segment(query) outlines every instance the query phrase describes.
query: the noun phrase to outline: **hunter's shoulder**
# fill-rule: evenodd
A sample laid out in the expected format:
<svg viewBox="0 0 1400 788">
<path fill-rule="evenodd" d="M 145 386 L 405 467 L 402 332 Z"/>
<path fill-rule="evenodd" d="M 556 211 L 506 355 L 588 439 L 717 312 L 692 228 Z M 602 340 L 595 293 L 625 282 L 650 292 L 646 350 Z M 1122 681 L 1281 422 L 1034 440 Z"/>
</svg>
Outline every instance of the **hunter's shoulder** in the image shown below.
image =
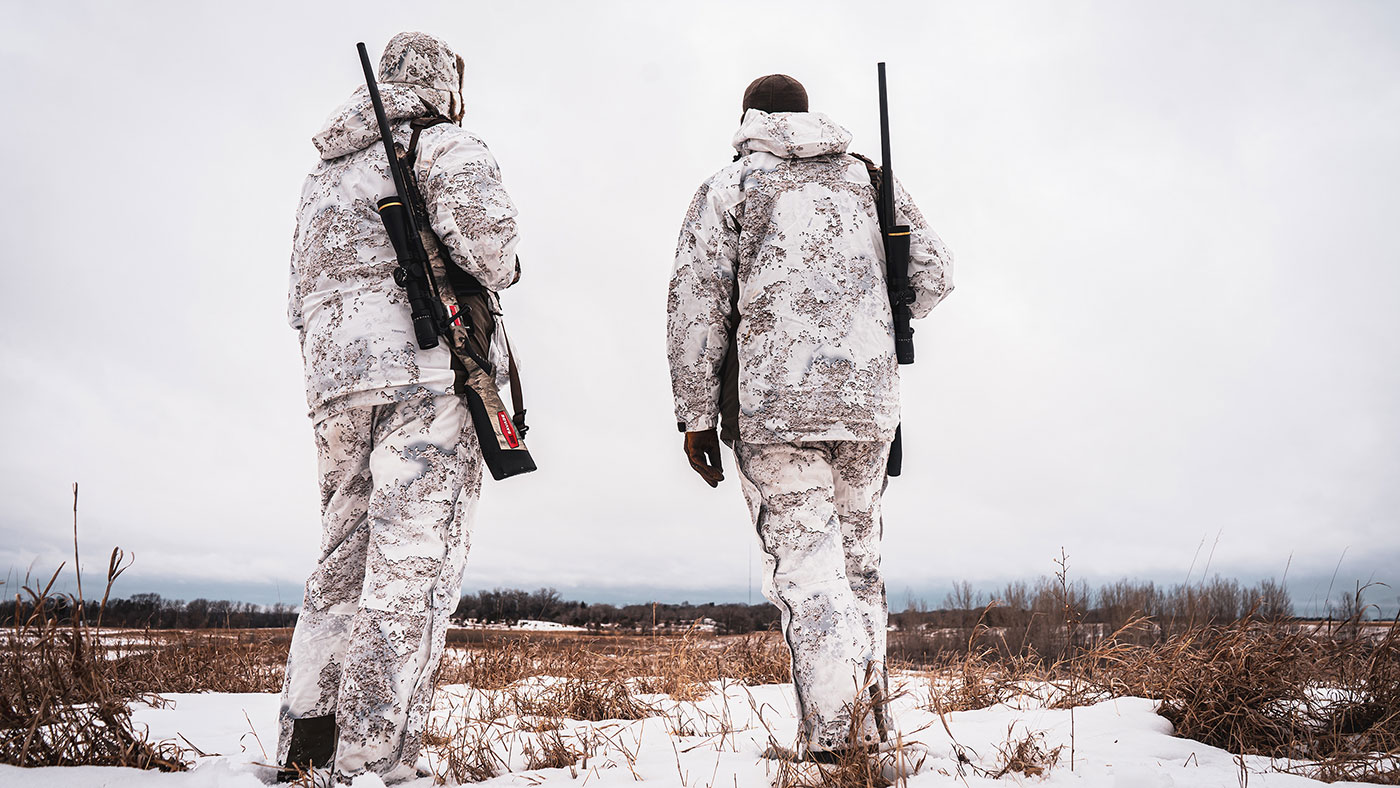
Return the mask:
<svg viewBox="0 0 1400 788">
<path fill-rule="evenodd" d="M 741 158 L 732 162 L 718 170 L 705 180 L 704 184 L 712 188 L 723 187 L 741 182 L 743 174 L 747 167 L 746 160 Z"/>
<path fill-rule="evenodd" d="M 742 183 L 743 171 L 737 162 L 723 168 L 704 180 L 696 190 L 685 220 L 687 224 L 695 224 L 703 218 L 732 212 L 743 200 L 743 192 Z"/>
<path fill-rule="evenodd" d="M 431 168 L 439 164 L 451 168 L 484 164 L 492 171 L 497 169 L 497 162 L 485 141 L 471 131 L 449 123 L 444 123 L 422 130 L 419 143 L 420 160 L 424 166 Z"/>
<path fill-rule="evenodd" d="M 850 150 L 837 154 L 833 154 L 833 159 L 852 166 L 858 166 L 868 173 L 873 174 L 881 171 L 880 165 L 870 157 L 860 152 Z"/>
<path fill-rule="evenodd" d="M 444 122 L 424 129 L 421 133 L 421 141 L 439 146 L 460 147 L 464 146 L 489 150 L 485 141 L 475 133 L 463 127 Z"/>
<path fill-rule="evenodd" d="M 696 195 L 710 195 L 712 199 L 741 199 L 745 177 L 750 168 L 746 156 L 733 162 L 717 171 L 702 182 Z M 720 197 L 728 194 L 728 198 Z"/>
</svg>

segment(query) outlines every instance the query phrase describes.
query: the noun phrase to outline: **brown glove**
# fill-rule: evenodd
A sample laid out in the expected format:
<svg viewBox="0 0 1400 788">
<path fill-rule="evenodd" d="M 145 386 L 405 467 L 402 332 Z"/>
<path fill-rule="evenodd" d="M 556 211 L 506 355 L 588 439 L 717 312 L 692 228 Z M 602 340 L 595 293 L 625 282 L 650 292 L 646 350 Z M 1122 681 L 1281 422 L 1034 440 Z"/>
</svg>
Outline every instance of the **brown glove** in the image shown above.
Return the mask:
<svg viewBox="0 0 1400 788">
<path fill-rule="evenodd" d="M 716 428 L 703 431 L 686 432 L 684 448 L 692 468 L 714 489 L 724 478 L 720 452 L 720 443 Z"/>
</svg>

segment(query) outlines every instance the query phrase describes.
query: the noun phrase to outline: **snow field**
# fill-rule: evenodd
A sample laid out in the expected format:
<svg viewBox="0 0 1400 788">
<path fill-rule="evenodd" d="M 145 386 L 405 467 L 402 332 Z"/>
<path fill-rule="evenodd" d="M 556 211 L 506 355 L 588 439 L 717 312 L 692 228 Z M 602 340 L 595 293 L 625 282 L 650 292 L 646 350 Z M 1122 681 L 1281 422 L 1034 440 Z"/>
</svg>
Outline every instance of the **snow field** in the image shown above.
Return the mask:
<svg viewBox="0 0 1400 788">
<path fill-rule="evenodd" d="M 483 691 L 456 684 L 440 688 L 422 764 L 445 776 L 473 765 L 500 772 L 482 786 L 676 786 L 680 788 L 760 787 L 772 785 L 781 764 L 764 756 L 772 743 L 791 747 L 797 732 L 795 701 L 790 684 L 750 686 L 718 681 L 710 694 L 697 702 L 677 701 L 665 695 L 636 695 L 635 699 L 654 708 L 656 716 L 633 720 L 580 721 L 529 713 L 531 701 L 556 692 L 570 680 L 538 676 L 503 690 Z M 906 779 L 911 788 L 958 785 L 971 786 L 1040 785 L 1091 788 L 1224 788 L 1320 785 L 1324 783 L 1275 771 L 1269 758 L 1240 757 L 1172 734 L 1170 724 L 1155 713 L 1153 700 L 1122 697 L 1071 710 L 1046 708 L 1045 692 L 1035 692 L 987 709 L 947 714 L 947 728 L 930 709 L 927 679 L 914 673 L 896 676 L 895 714 L 905 739 L 928 747 L 918 771 Z M 133 719 L 155 739 L 171 739 L 199 749 L 193 771 L 169 774 L 111 767 L 56 767 L 26 770 L 0 765 L 0 786 L 19 788 L 254 788 L 271 779 L 268 754 L 275 748 L 278 697 L 274 694 L 166 694 L 164 706 L 138 705 Z M 1029 736 L 1045 754 L 1060 748 L 1056 763 L 1039 776 L 1013 772 L 997 779 L 1016 743 Z M 815 765 L 801 764 L 796 775 L 808 784 L 820 784 Z M 354 782 L 357 788 L 376 788 L 383 783 L 369 775 Z M 432 777 L 406 784 L 420 788 L 436 784 Z M 910 758 L 920 760 L 921 753 L 911 747 Z"/>
</svg>

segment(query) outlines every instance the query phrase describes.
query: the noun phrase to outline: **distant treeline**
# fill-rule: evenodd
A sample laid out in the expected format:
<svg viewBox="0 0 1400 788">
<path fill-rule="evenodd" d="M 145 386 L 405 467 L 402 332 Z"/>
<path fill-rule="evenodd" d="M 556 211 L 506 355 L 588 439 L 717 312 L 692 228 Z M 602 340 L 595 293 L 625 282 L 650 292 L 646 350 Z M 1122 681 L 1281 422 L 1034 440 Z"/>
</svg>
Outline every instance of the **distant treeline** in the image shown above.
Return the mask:
<svg viewBox="0 0 1400 788">
<path fill-rule="evenodd" d="M 1209 581 L 1163 586 L 1123 579 L 1093 589 L 1085 582 L 1066 582 L 1057 577 L 1042 577 L 1031 583 L 1015 581 L 990 595 L 975 590 L 969 582 L 956 582 L 940 608 L 931 610 L 921 602 L 911 602 L 906 611 L 892 615 L 890 620 L 902 629 L 924 627 L 968 627 L 979 623 L 992 627 L 1023 626 L 1038 618 L 1063 622 L 1068 615 L 1079 625 L 1101 625 L 1116 629 L 1136 617 L 1148 617 L 1159 623 L 1230 623 L 1252 614 L 1259 619 L 1274 620 L 1293 617 L 1293 604 L 1285 587 L 1271 579 L 1252 586 L 1242 586 L 1238 581 L 1217 576 Z M 1331 613 L 1340 618 L 1350 618 L 1359 606 L 1349 598 Z"/>
<path fill-rule="evenodd" d="M 498 589 L 463 596 L 453 616 L 458 621 L 472 621 L 488 624 L 535 620 L 596 629 L 649 630 L 655 625 L 656 629 L 683 630 L 706 619 L 714 622 L 714 630 L 722 633 L 740 634 L 777 627 L 779 610 L 766 602 L 757 605 L 731 604 L 651 603 L 620 606 L 563 599 L 556 589 L 544 588 L 532 592 L 516 589 Z"/>
<path fill-rule="evenodd" d="M 1087 633 L 1112 632 L 1137 617 L 1149 617 L 1159 636 L 1195 624 L 1232 622 L 1249 615 L 1266 620 L 1293 618 L 1294 608 L 1285 586 L 1270 579 L 1249 587 L 1224 577 L 1196 583 L 1164 586 L 1124 579 L 1092 589 L 1086 582 L 1066 582 L 1057 577 L 1042 577 L 1033 582 L 1013 581 L 991 595 L 976 590 L 970 582 L 958 582 L 936 610 L 922 600 L 909 600 L 905 611 L 890 614 L 890 624 L 903 633 L 979 626 L 1016 631 L 1035 638 L 1041 629 L 1063 631 L 1067 620 Z M 566 600 L 552 587 L 532 591 L 499 588 L 463 595 L 453 614 L 454 620 L 491 624 L 536 620 L 603 630 L 683 630 L 698 622 L 713 621 L 713 631 L 738 634 L 777 628 L 780 613 L 772 604 L 669 603 L 618 605 Z M 290 627 L 296 623 L 296 609 L 287 603 L 266 606 L 226 600 L 178 600 L 145 593 L 108 601 L 101 624 L 112 627 L 169 629 Z M 1337 620 L 1364 619 L 1368 610 L 1362 587 L 1328 605 L 1328 615 Z M 71 620 L 71 599 L 51 596 L 46 603 L 61 620 Z M 17 602 L 13 599 L 0 603 L 0 624 L 13 625 Z M 85 605 L 86 620 L 96 624 L 99 603 L 91 600 Z M 20 609 L 26 617 L 33 606 L 21 600 Z"/>
<path fill-rule="evenodd" d="M 974 590 L 970 583 L 956 583 L 940 609 L 932 610 L 920 603 L 911 603 L 905 611 L 891 615 L 890 658 L 926 664 L 975 652 L 1053 661 L 1069 657 L 1112 636 L 1117 642 L 1142 645 L 1161 643 L 1176 635 L 1208 626 L 1224 626 L 1245 619 L 1279 623 L 1287 630 L 1303 630 L 1310 625 L 1295 619 L 1292 601 L 1285 586 L 1271 579 L 1249 587 L 1220 576 L 1206 581 L 1165 586 L 1123 579 L 1092 590 L 1085 582 L 1069 582 L 1059 575 L 1030 583 L 1013 581 L 991 596 Z M 1326 630 L 1345 636 L 1360 635 L 1362 621 L 1377 609 L 1364 601 L 1367 588 L 1360 586 L 1328 603 L 1327 616 L 1333 623 Z"/>
<path fill-rule="evenodd" d="M 297 615 L 294 607 L 282 603 L 266 606 L 236 601 L 197 599 L 186 601 L 166 598 L 154 593 L 140 593 L 126 598 L 110 599 L 103 610 L 100 600 L 89 600 L 83 606 L 83 618 L 90 624 L 97 624 L 100 611 L 102 627 L 156 629 L 253 628 L 277 628 L 294 626 Z M 23 617 L 33 613 L 33 604 L 12 599 L 0 604 L 0 625 L 13 626 L 17 603 Z M 44 601 L 58 621 L 71 622 L 74 603 L 71 598 L 51 596 Z"/>
<path fill-rule="evenodd" d="M 715 632 L 744 633 L 775 627 L 779 616 L 773 605 L 713 604 L 642 604 L 619 606 L 564 600 L 554 588 L 541 590 L 497 589 L 463 596 L 452 617 L 458 621 L 473 620 L 482 623 L 514 623 L 520 620 L 537 620 L 598 629 L 650 629 L 654 622 L 658 629 L 681 630 L 707 618 L 715 623 Z M 221 628 L 277 628 L 294 626 L 297 618 L 296 608 L 285 604 L 265 606 L 226 600 L 195 599 L 188 602 L 143 592 L 127 598 L 110 599 L 101 615 L 101 626 L 119 628 L 186 629 Z M 49 597 L 44 602 L 58 621 L 71 622 L 73 602 L 69 597 Z M 17 602 L 13 599 L 0 603 L 0 625 L 13 626 Z M 89 600 L 84 607 L 84 618 L 91 624 L 97 624 L 101 600 Z M 32 614 L 32 604 L 22 600 L 18 604 L 23 617 Z"/>
</svg>

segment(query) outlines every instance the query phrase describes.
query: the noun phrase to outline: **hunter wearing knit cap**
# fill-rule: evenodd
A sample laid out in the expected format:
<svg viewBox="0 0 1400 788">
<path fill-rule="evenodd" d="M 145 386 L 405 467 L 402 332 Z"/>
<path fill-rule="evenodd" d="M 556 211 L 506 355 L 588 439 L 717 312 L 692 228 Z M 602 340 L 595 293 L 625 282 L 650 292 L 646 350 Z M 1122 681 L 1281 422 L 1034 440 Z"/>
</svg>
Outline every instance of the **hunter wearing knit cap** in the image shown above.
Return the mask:
<svg viewBox="0 0 1400 788">
<path fill-rule="evenodd" d="M 792 77 L 782 74 L 773 74 L 756 79 L 746 89 L 743 98 L 743 111 L 758 109 L 769 113 L 780 112 L 807 112 L 809 106 L 807 93 L 801 83 Z"/>
<path fill-rule="evenodd" d="M 764 595 L 780 609 L 801 719 L 802 755 L 811 760 L 830 760 L 845 750 L 867 751 L 895 741 L 897 727 L 885 703 L 887 606 L 880 564 L 881 506 L 888 454 L 900 418 L 898 372 L 875 192 L 865 162 L 846 152 L 852 135 L 824 114 L 809 111 L 806 89 L 790 76 L 776 74 L 758 78 L 744 91 L 742 124 L 733 139 L 738 158 L 700 186 L 683 221 L 668 298 L 668 350 L 676 417 L 691 467 L 712 487 L 724 480 L 720 439 L 734 451 L 738 474 L 764 554 Z M 952 288 L 952 257 L 901 186 L 895 182 L 896 223 L 910 226 L 910 278 L 914 317 L 924 317 Z"/>
</svg>

